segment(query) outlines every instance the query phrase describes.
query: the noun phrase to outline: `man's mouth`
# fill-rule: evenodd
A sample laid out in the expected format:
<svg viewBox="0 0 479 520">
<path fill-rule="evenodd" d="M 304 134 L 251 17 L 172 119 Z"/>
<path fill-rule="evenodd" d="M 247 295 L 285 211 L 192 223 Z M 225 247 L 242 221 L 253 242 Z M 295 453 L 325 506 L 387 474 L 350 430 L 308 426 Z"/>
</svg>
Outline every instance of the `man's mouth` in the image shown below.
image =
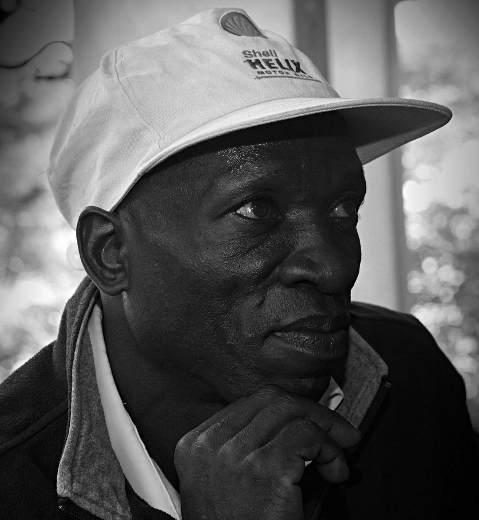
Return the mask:
<svg viewBox="0 0 479 520">
<path fill-rule="evenodd" d="M 316 315 L 298 319 L 287 324 L 277 326 L 270 332 L 269 337 L 278 349 L 288 356 L 294 357 L 293 352 L 309 357 L 326 360 L 331 360 L 340 358 L 346 355 L 348 347 L 348 340 L 349 318 L 347 314 L 339 314 L 341 315 L 331 316 Z"/>
<path fill-rule="evenodd" d="M 302 331 L 306 332 L 327 334 L 332 333 L 341 329 L 348 330 L 349 326 L 349 316 L 344 313 L 336 315 L 313 315 L 297 319 L 295 321 L 283 324 L 279 324 L 273 328 L 273 332 L 278 333 L 284 333 Z"/>
</svg>

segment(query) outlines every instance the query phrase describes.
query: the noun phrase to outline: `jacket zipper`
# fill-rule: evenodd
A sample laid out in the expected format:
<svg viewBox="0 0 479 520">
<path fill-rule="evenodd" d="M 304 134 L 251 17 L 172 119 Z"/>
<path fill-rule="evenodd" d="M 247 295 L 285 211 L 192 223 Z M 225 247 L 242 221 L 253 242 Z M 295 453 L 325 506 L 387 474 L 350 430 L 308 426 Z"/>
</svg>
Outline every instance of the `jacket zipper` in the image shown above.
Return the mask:
<svg viewBox="0 0 479 520">
<path fill-rule="evenodd" d="M 373 420 L 383 403 L 391 387 L 391 384 L 388 380 L 386 376 L 383 376 L 377 393 L 373 400 L 364 417 L 358 429 L 361 433 L 363 437 L 368 429 Z"/>
<path fill-rule="evenodd" d="M 383 403 L 392 384 L 387 380 L 386 376 L 383 376 L 378 390 L 360 425 L 358 429 L 361 433 L 363 437 Z M 331 483 L 327 483 L 321 494 L 309 520 L 320 520 L 324 503 L 331 487 Z M 354 447 L 352 450 L 349 450 L 350 453 L 355 451 Z"/>
</svg>

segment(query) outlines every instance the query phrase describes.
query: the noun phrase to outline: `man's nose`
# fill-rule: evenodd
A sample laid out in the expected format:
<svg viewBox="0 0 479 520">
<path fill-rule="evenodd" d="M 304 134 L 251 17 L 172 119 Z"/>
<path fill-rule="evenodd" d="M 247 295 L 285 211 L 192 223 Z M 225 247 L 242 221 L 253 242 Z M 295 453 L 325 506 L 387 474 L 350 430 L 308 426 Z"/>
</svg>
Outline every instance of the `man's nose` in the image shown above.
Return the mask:
<svg viewBox="0 0 479 520">
<path fill-rule="evenodd" d="M 315 286 L 324 294 L 337 294 L 351 289 L 354 284 L 359 273 L 360 251 L 359 240 L 356 245 L 357 251 L 346 251 L 339 247 L 333 240 L 315 237 L 295 249 L 289 257 L 285 259 L 279 267 L 279 277 L 282 284 L 287 287 L 292 287 L 298 284 L 309 284 Z"/>
</svg>

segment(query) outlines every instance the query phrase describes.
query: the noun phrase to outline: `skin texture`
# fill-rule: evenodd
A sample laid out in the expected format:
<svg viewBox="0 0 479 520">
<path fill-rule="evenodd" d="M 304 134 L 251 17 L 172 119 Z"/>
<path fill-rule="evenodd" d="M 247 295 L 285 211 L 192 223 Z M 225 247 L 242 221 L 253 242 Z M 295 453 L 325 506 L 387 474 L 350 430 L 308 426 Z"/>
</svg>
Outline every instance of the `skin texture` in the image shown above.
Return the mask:
<svg viewBox="0 0 479 520">
<path fill-rule="evenodd" d="M 334 483 L 347 479 L 347 469 L 341 449 L 358 443 L 359 433 L 337 414 L 316 403 L 327 388 L 331 375 L 340 371 L 347 356 L 350 292 L 359 272 L 361 253 L 356 227 L 357 213 L 366 192 L 362 166 L 340 118 L 330 114 L 272 124 L 224 136 L 181 152 L 141 179 L 114 213 L 91 207 L 82 212 L 77 230 L 81 256 L 87 272 L 101 290 L 104 318 L 103 327 L 110 363 L 121 396 L 149 452 L 175 487 L 181 491 L 184 518 L 302 518 L 301 495 L 297 485 L 304 470 L 304 460 L 315 459 L 322 477 Z M 231 496 L 231 501 L 215 501 L 214 496 Z"/>
</svg>

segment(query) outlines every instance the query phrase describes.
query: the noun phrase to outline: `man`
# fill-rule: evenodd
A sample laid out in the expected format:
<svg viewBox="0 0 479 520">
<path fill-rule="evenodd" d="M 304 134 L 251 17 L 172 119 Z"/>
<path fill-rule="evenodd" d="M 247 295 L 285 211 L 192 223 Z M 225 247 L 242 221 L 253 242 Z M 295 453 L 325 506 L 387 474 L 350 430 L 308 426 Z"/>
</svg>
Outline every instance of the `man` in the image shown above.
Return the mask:
<svg viewBox="0 0 479 520">
<path fill-rule="evenodd" d="M 52 152 L 50 180 L 59 208 L 77 234 L 80 255 L 88 276 L 66 306 L 58 338 L 14 374 L 2 385 L 1 504 L 7 518 L 206 519 L 474 518 L 478 512 L 479 456 L 465 406 L 463 382 L 425 329 L 412 317 L 372 306 L 350 303 L 350 292 L 358 274 L 361 254 L 356 224 L 366 189 L 361 165 L 448 122 L 451 113 L 442 106 L 412 100 L 342 100 L 306 56 L 275 34 L 259 29 L 243 10 L 215 8 L 177 26 L 106 54 L 98 71 L 78 89 L 66 110 Z"/>
</svg>

